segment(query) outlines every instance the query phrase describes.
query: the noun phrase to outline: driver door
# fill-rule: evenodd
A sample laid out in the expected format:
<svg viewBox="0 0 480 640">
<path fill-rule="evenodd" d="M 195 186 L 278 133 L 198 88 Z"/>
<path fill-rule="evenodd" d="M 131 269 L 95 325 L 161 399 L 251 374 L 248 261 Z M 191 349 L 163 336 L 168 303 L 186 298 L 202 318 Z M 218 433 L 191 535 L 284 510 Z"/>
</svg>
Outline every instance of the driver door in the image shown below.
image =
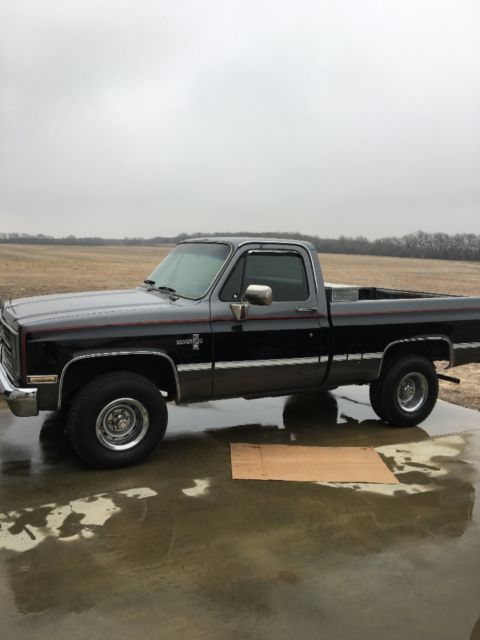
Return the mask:
<svg viewBox="0 0 480 640">
<path fill-rule="evenodd" d="M 321 346 L 321 324 L 317 306 L 317 294 L 307 251 L 301 246 L 285 249 L 283 245 L 269 247 L 265 244 L 247 247 L 238 257 L 228 275 L 220 282 L 211 299 L 211 315 L 214 359 L 213 380 L 213 398 L 247 395 L 264 395 L 269 392 L 286 394 L 301 389 L 313 389 L 318 387 L 323 377 L 324 362 L 320 362 Z M 250 305 L 245 321 L 235 321 L 229 304 L 241 301 L 247 287 L 252 284 L 271 286 L 274 300 L 270 306 Z"/>
</svg>

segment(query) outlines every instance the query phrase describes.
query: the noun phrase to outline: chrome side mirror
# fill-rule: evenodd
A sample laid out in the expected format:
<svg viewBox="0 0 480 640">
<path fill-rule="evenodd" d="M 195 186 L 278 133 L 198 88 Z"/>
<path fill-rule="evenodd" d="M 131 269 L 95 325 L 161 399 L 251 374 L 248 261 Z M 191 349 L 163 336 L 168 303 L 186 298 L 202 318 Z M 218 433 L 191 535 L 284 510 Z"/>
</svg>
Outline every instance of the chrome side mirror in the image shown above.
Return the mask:
<svg viewBox="0 0 480 640">
<path fill-rule="evenodd" d="M 250 305 L 265 306 L 271 305 L 273 297 L 272 290 L 269 286 L 259 285 L 249 285 L 246 290 L 241 302 L 235 303 L 231 303 L 230 306 L 234 319 L 238 322 L 246 320 Z"/>
<path fill-rule="evenodd" d="M 267 306 L 271 305 L 273 297 L 271 287 L 263 285 L 258 285 L 252 284 L 247 287 L 245 294 L 245 298 L 251 305 Z"/>
</svg>

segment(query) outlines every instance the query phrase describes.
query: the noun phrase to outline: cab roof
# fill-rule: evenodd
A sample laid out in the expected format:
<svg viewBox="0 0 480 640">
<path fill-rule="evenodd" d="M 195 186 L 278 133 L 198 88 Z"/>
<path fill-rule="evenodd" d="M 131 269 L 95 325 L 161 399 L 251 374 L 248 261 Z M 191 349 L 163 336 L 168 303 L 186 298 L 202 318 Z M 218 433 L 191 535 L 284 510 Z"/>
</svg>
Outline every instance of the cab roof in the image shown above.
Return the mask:
<svg viewBox="0 0 480 640">
<path fill-rule="evenodd" d="M 303 246 L 309 250 L 315 251 L 314 245 L 308 241 L 284 238 L 262 237 L 232 236 L 214 236 L 210 237 L 202 237 L 194 238 L 182 241 L 181 243 L 204 242 L 214 242 L 227 243 L 231 245 L 235 248 L 247 243 L 252 243 L 261 244 L 265 243 L 272 244 L 272 243 L 279 244 L 290 244 Z"/>
</svg>

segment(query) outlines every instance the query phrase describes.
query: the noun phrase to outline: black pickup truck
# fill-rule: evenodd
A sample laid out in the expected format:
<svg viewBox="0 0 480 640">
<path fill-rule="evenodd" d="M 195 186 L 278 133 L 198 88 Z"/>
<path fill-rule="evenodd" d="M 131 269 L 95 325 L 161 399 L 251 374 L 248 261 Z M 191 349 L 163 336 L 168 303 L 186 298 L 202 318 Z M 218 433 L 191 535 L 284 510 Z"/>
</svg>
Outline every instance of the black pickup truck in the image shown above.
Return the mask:
<svg viewBox="0 0 480 640">
<path fill-rule="evenodd" d="M 68 407 L 67 436 L 82 460 L 96 467 L 116 467 L 138 462 L 154 449 L 167 427 L 167 402 L 190 403 L 237 396 L 251 398 L 327 389 L 350 384 L 369 384 L 372 407 L 382 420 L 395 426 L 415 426 L 429 415 L 437 400 L 439 375 L 433 363 L 443 361 L 450 367 L 480 360 L 480 298 L 444 295 L 368 287 L 325 285 L 314 246 L 303 241 L 251 238 L 219 238 L 188 241 L 178 244 L 141 286 L 133 290 L 92 292 L 17 299 L 3 306 L 1 318 L 0 392 L 16 416 L 38 415 L 38 411 Z"/>
</svg>

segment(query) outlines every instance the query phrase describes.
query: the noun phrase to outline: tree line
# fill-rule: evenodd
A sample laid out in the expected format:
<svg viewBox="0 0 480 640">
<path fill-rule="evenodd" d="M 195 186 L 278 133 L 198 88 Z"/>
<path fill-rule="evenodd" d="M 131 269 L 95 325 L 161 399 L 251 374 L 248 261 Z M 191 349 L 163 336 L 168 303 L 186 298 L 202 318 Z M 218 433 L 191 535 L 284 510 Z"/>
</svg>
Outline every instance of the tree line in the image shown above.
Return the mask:
<svg viewBox="0 0 480 640">
<path fill-rule="evenodd" d="M 167 244 L 174 244 L 183 240 L 198 237 L 216 237 L 233 235 L 251 237 L 289 238 L 310 241 L 320 253 L 335 253 L 422 258 L 475 261 L 480 261 L 480 235 L 468 234 L 429 233 L 421 231 L 399 237 L 389 237 L 373 240 L 362 236 L 350 237 L 342 235 L 338 238 L 326 238 L 294 232 L 257 232 L 195 233 L 191 234 L 183 233 L 173 236 L 158 236 L 151 238 L 143 238 L 139 237 L 118 239 L 113 238 L 68 236 L 60 238 L 42 234 L 35 235 L 15 233 L 0 233 L 0 243 L 15 244 L 85 245 L 90 246 L 115 245 L 140 245 L 151 246 Z"/>
</svg>

